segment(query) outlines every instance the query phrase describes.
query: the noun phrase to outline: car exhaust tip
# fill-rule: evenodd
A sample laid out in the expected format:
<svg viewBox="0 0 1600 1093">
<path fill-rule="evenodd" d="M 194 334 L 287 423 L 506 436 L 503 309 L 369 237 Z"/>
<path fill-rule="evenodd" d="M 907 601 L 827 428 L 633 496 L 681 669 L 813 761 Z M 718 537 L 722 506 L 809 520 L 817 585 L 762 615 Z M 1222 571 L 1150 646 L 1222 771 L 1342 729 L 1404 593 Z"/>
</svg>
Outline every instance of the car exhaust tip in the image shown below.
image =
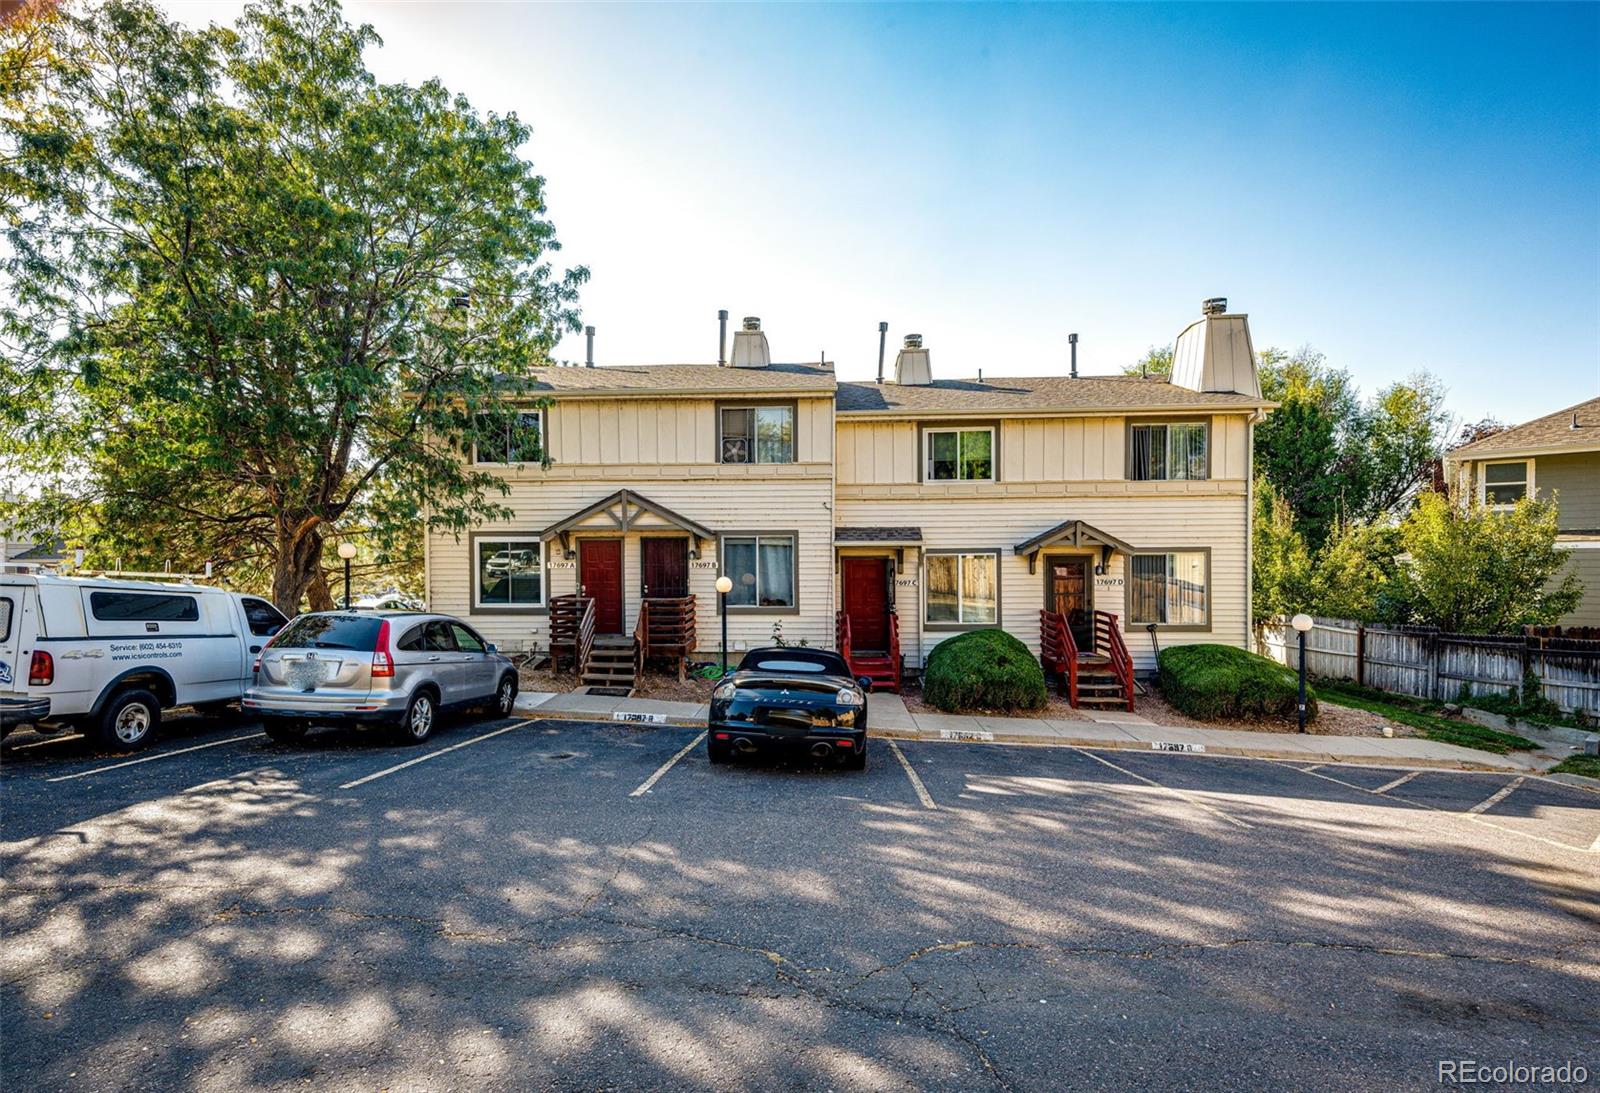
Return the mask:
<svg viewBox="0 0 1600 1093">
<path fill-rule="evenodd" d="M 747 738 L 738 738 L 735 743 L 736 749 L 743 753 L 750 753 L 757 750 L 754 742 Z"/>
<path fill-rule="evenodd" d="M 832 746 L 825 742 L 820 742 L 813 745 L 811 752 L 812 756 L 818 759 L 824 759 L 831 755 L 833 750 Z"/>
</svg>

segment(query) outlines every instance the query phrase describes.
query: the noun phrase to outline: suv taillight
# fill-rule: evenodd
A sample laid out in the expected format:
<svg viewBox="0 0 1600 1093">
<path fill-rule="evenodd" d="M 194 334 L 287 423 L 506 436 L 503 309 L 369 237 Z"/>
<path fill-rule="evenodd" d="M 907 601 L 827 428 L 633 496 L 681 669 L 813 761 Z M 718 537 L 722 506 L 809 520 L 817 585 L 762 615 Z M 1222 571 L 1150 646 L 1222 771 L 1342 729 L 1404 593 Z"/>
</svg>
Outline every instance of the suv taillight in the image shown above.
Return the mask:
<svg viewBox="0 0 1600 1093">
<path fill-rule="evenodd" d="M 372 659 L 371 676 L 375 678 L 394 677 L 394 662 L 389 649 L 390 624 L 384 619 L 380 624 Z"/>
<path fill-rule="evenodd" d="M 30 686 L 47 686 L 53 683 L 54 673 L 53 659 L 50 653 L 41 650 L 37 650 L 32 653 L 28 681 Z"/>
</svg>

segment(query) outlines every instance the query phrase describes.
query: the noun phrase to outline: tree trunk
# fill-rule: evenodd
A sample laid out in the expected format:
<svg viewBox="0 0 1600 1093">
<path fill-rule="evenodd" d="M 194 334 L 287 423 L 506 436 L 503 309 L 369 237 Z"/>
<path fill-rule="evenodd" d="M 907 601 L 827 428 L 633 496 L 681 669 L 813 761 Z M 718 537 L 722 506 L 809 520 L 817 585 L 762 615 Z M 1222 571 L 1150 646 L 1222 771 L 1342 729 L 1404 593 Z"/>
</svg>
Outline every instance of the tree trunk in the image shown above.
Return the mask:
<svg viewBox="0 0 1600 1093">
<path fill-rule="evenodd" d="M 317 582 L 321 582 L 321 597 L 332 607 L 321 565 L 323 544 L 319 522 L 312 518 L 294 527 L 280 526 L 272 585 L 272 599 L 279 610 L 290 618 L 299 613 L 302 601 Z M 312 609 L 327 609 L 318 606 L 315 591 L 312 595 Z"/>
<path fill-rule="evenodd" d="M 307 592 L 310 611 L 323 611 L 334 610 L 343 600 L 337 600 L 330 589 L 327 570 L 319 564 Z"/>
</svg>

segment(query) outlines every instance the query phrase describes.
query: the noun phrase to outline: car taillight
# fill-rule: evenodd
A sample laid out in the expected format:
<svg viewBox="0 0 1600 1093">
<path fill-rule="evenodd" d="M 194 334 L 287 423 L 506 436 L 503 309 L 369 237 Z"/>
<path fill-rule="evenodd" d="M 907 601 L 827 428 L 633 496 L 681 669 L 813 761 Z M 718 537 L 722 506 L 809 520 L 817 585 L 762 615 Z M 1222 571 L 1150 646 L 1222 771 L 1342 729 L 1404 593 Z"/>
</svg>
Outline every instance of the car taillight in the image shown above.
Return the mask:
<svg viewBox="0 0 1600 1093">
<path fill-rule="evenodd" d="M 383 620 L 380 624 L 372 659 L 371 676 L 376 677 L 394 677 L 394 662 L 389 649 L 389 638 L 390 628 L 388 620 Z"/>
<path fill-rule="evenodd" d="M 255 657 L 253 663 L 252 672 L 256 674 L 260 673 L 262 662 L 262 654 L 258 653 Z M 269 637 L 261 648 L 263 653 L 283 631 L 281 630 Z"/>
<path fill-rule="evenodd" d="M 37 650 L 32 653 L 29 674 L 29 686 L 46 686 L 53 683 L 54 673 L 53 659 L 50 653 L 41 650 Z"/>
<path fill-rule="evenodd" d="M 835 742 L 836 746 L 842 749 L 848 749 L 853 746 L 853 742 L 850 740 L 837 740 Z"/>
</svg>

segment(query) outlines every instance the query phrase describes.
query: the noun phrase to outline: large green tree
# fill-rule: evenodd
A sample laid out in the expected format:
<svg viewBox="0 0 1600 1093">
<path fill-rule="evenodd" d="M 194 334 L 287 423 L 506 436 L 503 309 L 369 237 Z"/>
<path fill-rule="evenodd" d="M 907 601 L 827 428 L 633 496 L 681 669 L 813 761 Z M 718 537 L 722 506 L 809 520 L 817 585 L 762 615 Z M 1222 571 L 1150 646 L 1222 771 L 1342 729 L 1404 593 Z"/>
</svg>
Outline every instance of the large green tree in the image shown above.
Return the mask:
<svg viewBox="0 0 1600 1093">
<path fill-rule="evenodd" d="M 564 330 L 577 329 L 576 293 L 587 272 L 552 269 L 557 240 L 546 216 L 543 181 L 522 154 L 530 132 L 514 115 L 482 114 L 439 84 L 380 84 L 363 61 L 378 38 L 370 27 L 347 24 L 334 0 L 256 3 L 230 28 L 184 29 L 141 0 L 112 0 L 81 9 L 36 8 L 5 27 L 0 76 L 0 196 L 8 242 L 0 269 L 1 390 L 0 473 L 30 476 L 23 521 L 41 529 L 93 528 L 101 555 L 256 566 L 269 575 L 272 599 L 291 611 L 308 595 L 326 607 L 320 560 L 329 537 L 362 528 L 378 554 L 414 537 L 419 521 L 454 530 L 505 515 L 501 481 L 461 461 L 465 445 L 504 432 L 511 406 Z"/>
</svg>

